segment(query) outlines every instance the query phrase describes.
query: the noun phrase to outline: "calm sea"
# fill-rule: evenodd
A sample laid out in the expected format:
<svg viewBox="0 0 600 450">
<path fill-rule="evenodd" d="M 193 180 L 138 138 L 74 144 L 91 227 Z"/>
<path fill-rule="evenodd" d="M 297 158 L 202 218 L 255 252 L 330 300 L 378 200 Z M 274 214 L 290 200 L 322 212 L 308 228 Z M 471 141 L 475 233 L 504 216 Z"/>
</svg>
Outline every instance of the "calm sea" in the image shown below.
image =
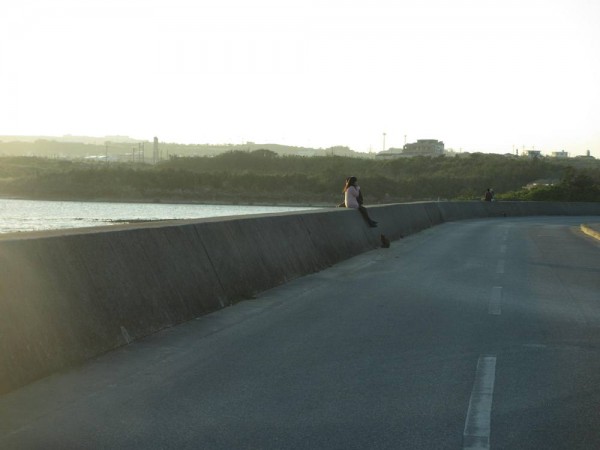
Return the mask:
<svg viewBox="0 0 600 450">
<path fill-rule="evenodd" d="M 150 203 L 73 202 L 16 200 L 12 199 L 0 199 L 0 233 L 19 232 L 88 227 L 120 223 L 172 219 L 190 219 L 225 216 L 270 213 L 309 210 L 320 209 L 311 207 L 257 206 L 231 205 L 156 204 Z"/>
</svg>

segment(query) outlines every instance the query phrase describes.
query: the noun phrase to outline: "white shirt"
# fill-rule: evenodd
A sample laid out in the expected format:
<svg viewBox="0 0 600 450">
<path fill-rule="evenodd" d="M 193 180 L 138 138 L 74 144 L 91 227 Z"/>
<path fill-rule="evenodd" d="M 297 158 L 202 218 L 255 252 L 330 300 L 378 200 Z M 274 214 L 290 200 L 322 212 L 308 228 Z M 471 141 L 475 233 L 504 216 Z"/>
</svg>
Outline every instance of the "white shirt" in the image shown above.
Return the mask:
<svg viewBox="0 0 600 450">
<path fill-rule="evenodd" d="M 345 195 L 345 205 L 347 208 L 351 208 L 358 209 L 359 207 L 358 199 L 360 188 L 359 186 L 351 186 L 346 190 Z"/>
</svg>

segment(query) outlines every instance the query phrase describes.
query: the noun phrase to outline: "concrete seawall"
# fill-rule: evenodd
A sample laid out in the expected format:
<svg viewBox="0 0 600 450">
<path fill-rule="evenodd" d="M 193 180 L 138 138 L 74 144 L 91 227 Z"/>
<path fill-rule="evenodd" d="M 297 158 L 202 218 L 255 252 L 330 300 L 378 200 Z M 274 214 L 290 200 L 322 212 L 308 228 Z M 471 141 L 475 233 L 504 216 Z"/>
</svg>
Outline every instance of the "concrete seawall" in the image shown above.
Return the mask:
<svg viewBox="0 0 600 450">
<path fill-rule="evenodd" d="M 176 221 L 0 236 L 0 394 L 128 343 L 144 336 L 232 304 L 295 278 L 321 270 L 345 259 L 378 247 L 380 232 L 394 240 L 446 221 L 485 217 L 540 215 L 600 215 L 600 203 L 468 202 L 426 202 L 371 207 L 368 212 L 381 223 L 379 228 L 368 228 L 357 211 L 343 209 L 190 221 Z"/>
</svg>

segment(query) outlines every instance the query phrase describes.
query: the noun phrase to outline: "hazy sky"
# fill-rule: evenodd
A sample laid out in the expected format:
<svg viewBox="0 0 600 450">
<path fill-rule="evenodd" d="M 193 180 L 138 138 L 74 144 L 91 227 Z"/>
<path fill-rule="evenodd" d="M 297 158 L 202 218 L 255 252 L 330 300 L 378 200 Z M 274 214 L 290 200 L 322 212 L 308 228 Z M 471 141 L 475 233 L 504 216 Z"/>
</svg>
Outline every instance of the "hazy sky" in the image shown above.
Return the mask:
<svg viewBox="0 0 600 450">
<path fill-rule="evenodd" d="M 0 0 L 0 134 L 55 135 L 128 135 L 135 138 L 187 143 L 240 143 L 248 141 L 317 147 L 346 146 L 359 151 L 381 151 L 385 131 L 387 147 L 401 147 L 404 143 L 426 138 L 443 140 L 449 149 L 505 153 L 524 146 L 548 152 L 564 149 L 574 156 L 589 150 L 600 158 L 600 0 L 115 0 Z"/>
</svg>

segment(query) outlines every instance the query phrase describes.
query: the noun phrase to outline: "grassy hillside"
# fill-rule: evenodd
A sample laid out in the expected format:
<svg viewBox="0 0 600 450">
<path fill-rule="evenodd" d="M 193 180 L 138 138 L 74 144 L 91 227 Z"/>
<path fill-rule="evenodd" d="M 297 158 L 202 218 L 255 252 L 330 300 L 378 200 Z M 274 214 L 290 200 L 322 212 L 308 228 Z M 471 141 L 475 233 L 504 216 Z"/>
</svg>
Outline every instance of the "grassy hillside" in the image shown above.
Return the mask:
<svg viewBox="0 0 600 450">
<path fill-rule="evenodd" d="M 333 205 L 340 203 L 345 177 L 352 175 L 357 176 L 368 204 L 445 199 L 480 200 L 486 188 L 494 188 L 498 199 L 600 201 L 600 161 L 537 159 L 520 158 L 489 154 L 473 154 L 456 157 L 422 157 L 387 160 L 338 156 L 281 156 L 267 149 L 251 151 L 231 151 L 214 156 L 192 157 L 174 157 L 155 165 L 128 162 L 114 163 L 83 161 L 68 161 L 35 157 L 0 157 L 0 196 L 39 199 L 134 201 L 316 204 Z M 538 186 L 532 189 L 523 188 L 537 182 Z"/>
</svg>

